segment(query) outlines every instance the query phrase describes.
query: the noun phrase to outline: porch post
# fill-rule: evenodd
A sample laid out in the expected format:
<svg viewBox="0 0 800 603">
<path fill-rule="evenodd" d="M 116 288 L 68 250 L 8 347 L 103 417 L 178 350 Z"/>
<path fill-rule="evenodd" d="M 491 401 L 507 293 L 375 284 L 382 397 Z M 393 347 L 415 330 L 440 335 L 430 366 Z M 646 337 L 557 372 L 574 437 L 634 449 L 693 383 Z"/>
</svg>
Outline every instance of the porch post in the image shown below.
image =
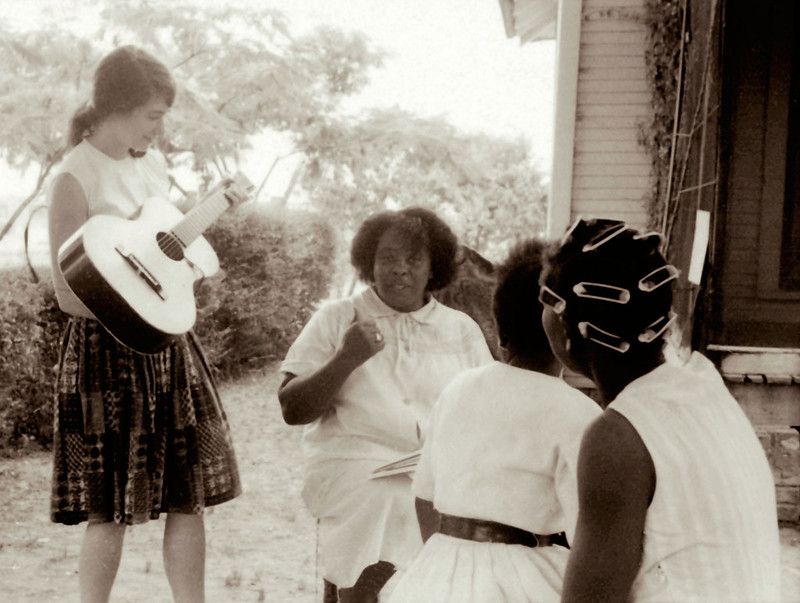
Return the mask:
<svg viewBox="0 0 800 603">
<path fill-rule="evenodd" d="M 565 231 L 572 219 L 571 210 L 574 145 L 576 116 L 582 6 L 582 0 L 558 0 L 558 10 L 556 42 L 556 80 L 555 84 L 553 152 L 550 187 L 548 201 L 547 236 L 557 237 Z"/>
</svg>

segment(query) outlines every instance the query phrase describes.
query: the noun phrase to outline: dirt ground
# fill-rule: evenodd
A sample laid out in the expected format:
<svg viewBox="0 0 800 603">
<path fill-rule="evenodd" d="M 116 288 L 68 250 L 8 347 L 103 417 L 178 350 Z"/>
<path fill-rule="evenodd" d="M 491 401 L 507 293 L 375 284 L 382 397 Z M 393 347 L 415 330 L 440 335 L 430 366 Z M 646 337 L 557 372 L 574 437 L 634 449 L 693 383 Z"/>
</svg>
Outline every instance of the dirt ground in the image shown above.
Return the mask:
<svg viewBox="0 0 800 603">
<path fill-rule="evenodd" d="M 231 424 L 244 490 L 239 498 L 206 511 L 207 558 L 206 579 L 208 602 L 249 602 L 253 601 L 309 603 L 321 601 L 321 578 L 316 578 L 316 525 L 300 501 L 301 478 L 298 461 L 301 430 L 284 425 L 276 398 L 277 375 L 273 372 L 221 388 L 221 396 Z M 50 454 L 38 454 L 21 459 L 0 460 L 0 600 L 10 602 L 47 601 L 79 601 L 77 569 L 83 526 L 62 526 L 48 522 Z M 163 519 L 129 528 L 111 601 L 123 603 L 158 603 L 171 601 L 160 552 L 164 523 Z"/>
<path fill-rule="evenodd" d="M 321 578 L 317 575 L 315 525 L 300 501 L 299 443 L 301 430 L 283 424 L 275 394 L 278 375 L 272 372 L 223 387 L 221 393 L 232 427 L 245 492 L 237 499 L 213 509 L 206 517 L 207 543 L 207 598 L 209 602 L 236 602 L 317 603 L 321 601 Z M 0 461 L 0 599 L 9 602 L 78 601 L 77 565 L 83 528 L 54 525 L 48 521 L 50 455 L 40 453 L 20 459 Z M 167 603 L 171 600 L 160 552 L 163 520 L 129 528 L 112 600 L 121 603 Z M 800 602 L 800 528 L 786 526 L 781 528 L 783 602 Z"/>
</svg>

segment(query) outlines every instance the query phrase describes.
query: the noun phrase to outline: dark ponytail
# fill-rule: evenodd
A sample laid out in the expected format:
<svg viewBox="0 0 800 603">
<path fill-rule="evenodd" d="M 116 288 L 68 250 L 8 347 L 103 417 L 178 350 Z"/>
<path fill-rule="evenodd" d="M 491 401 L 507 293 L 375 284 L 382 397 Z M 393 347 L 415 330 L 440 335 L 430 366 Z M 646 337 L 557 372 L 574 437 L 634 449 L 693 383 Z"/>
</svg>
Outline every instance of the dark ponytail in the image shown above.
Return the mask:
<svg viewBox="0 0 800 603">
<path fill-rule="evenodd" d="M 69 139 L 69 147 L 77 146 L 91 131 L 96 122 L 96 111 L 91 103 L 87 102 L 78 109 L 73 116 L 70 122 Z"/>
</svg>

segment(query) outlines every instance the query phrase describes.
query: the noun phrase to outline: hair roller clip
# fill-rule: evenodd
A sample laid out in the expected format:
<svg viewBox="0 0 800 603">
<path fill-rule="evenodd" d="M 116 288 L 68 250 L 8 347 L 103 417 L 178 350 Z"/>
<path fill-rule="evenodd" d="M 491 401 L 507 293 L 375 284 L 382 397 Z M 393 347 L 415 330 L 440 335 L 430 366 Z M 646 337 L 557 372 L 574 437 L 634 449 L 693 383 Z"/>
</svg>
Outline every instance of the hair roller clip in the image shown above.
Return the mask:
<svg viewBox="0 0 800 603">
<path fill-rule="evenodd" d="M 568 243 L 574 238 L 580 239 L 584 238 L 588 238 L 588 244 L 592 244 L 596 239 L 603 238 L 611 230 L 625 224 L 619 220 L 602 218 L 592 218 L 586 219 L 579 215 L 573 222 L 560 241 L 562 246 Z M 590 237 L 581 234 L 589 230 L 595 230 L 599 229 L 601 230 Z"/>
<path fill-rule="evenodd" d="M 680 271 L 672 265 L 666 264 L 658 268 L 641 278 L 638 282 L 638 288 L 642 291 L 649 293 L 659 288 L 665 284 L 679 277 Z"/>
<path fill-rule="evenodd" d="M 641 240 L 650 242 L 655 243 L 654 246 L 655 249 L 660 249 L 664 242 L 664 236 L 660 233 L 656 231 L 649 231 L 644 233 L 634 235 L 634 240 Z"/>
<path fill-rule="evenodd" d="M 629 291 L 624 288 L 601 283 L 587 282 L 578 282 L 573 287 L 573 291 L 575 295 L 581 298 L 594 299 L 619 304 L 627 304 L 631 296 Z"/>
<path fill-rule="evenodd" d="M 576 230 L 581 227 L 586 225 L 586 221 L 582 217 L 578 216 L 573 222 L 563 236 L 561 240 L 561 246 L 569 242 Z"/>
<path fill-rule="evenodd" d="M 582 248 L 582 252 L 588 252 L 596 249 L 607 243 L 622 233 L 631 229 L 623 222 L 617 222 L 605 230 L 592 237 Z"/>
<path fill-rule="evenodd" d="M 578 322 L 578 330 L 584 338 L 620 353 L 626 353 L 630 348 L 630 343 L 615 335 L 599 328 L 587 321 Z"/>
<path fill-rule="evenodd" d="M 673 323 L 677 315 L 671 311 L 661 317 L 652 323 L 641 333 L 637 337 L 638 341 L 644 343 L 651 343 L 661 336 L 670 326 Z"/>
<path fill-rule="evenodd" d="M 540 287 L 538 299 L 541 304 L 551 307 L 556 314 L 563 314 L 566 308 L 566 301 L 559 295 L 546 285 Z"/>
</svg>

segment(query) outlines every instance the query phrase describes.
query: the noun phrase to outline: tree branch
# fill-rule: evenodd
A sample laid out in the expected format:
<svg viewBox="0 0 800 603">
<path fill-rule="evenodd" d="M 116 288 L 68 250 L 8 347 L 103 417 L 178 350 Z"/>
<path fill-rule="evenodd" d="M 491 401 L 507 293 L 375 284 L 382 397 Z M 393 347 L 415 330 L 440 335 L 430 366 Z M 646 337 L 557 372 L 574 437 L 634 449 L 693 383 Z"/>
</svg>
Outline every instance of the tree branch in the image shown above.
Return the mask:
<svg viewBox="0 0 800 603">
<path fill-rule="evenodd" d="M 28 205 L 37 198 L 42 189 L 44 182 L 52 169 L 62 158 L 66 149 L 60 149 L 56 154 L 48 158 L 46 162 L 42 164 L 36 185 L 32 193 L 27 197 L 23 201 L 16 209 L 9 220 L 0 231 L 0 240 L 2 240 L 9 231 Z"/>
</svg>

